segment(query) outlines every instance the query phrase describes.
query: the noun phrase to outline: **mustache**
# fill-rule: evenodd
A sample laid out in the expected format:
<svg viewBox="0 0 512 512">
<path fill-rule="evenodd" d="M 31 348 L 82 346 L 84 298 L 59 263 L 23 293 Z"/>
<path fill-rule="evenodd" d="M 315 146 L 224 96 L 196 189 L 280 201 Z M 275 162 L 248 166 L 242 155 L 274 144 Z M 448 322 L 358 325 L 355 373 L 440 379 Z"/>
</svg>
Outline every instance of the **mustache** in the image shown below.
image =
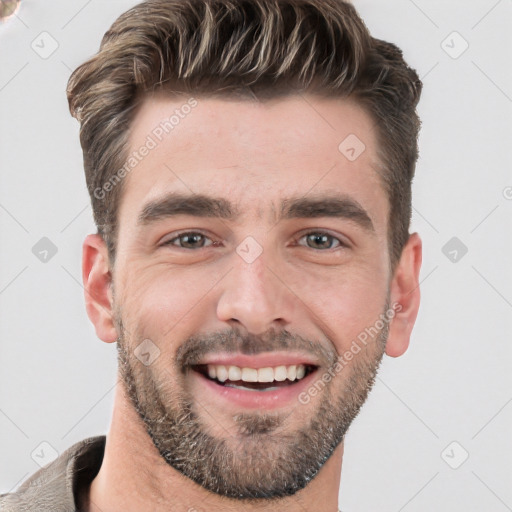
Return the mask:
<svg viewBox="0 0 512 512">
<path fill-rule="evenodd" d="M 262 335 L 255 335 L 250 333 L 244 334 L 234 328 L 205 334 L 200 334 L 189 337 L 178 349 L 176 355 L 176 364 L 183 372 L 188 366 L 197 365 L 207 355 L 220 352 L 250 355 L 257 355 L 261 353 L 279 351 L 300 351 L 312 355 L 326 366 L 334 365 L 337 359 L 337 354 L 334 348 L 330 349 L 320 342 L 315 342 L 285 330 L 277 331 L 273 328 Z"/>
</svg>

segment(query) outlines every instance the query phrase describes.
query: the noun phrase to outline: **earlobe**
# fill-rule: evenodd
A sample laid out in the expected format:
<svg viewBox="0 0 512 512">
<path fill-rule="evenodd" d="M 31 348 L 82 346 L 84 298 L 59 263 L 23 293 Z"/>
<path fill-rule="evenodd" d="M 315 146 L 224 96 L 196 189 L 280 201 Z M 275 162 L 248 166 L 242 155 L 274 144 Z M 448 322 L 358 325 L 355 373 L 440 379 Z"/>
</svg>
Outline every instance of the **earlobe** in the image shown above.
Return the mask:
<svg viewBox="0 0 512 512">
<path fill-rule="evenodd" d="M 418 233 L 412 233 L 409 238 L 404 248 L 390 285 L 390 307 L 396 311 L 390 323 L 389 334 L 386 346 L 386 355 L 393 357 L 401 356 L 408 349 L 411 333 L 418 313 L 420 302 L 419 276 L 422 259 L 422 243 Z"/>
<path fill-rule="evenodd" d="M 109 268 L 108 253 L 106 245 L 102 237 L 98 234 L 91 234 L 86 237 L 83 244 L 82 259 L 82 276 L 84 289 L 86 309 L 89 318 L 94 325 L 97 336 L 103 341 L 109 343 L 116 341 L 118 336 L 113 320 L 113 316 L 111 286 L 111 273 Z"/>
</svg>

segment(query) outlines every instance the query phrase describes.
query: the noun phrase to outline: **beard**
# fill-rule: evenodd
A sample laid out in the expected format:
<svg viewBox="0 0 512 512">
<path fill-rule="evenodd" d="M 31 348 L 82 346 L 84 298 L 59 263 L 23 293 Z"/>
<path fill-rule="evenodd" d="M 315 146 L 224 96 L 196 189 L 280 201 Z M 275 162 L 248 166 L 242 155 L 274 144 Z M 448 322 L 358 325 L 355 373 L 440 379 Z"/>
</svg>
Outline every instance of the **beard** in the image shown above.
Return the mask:
<svg viewBox="0 0 512 512">
<path fill-rule="evenodd" d="M 271 329 L 265 336 L 243 335 L 236 329 L 187 338 L 177 350 L 172 369 L 165 369 L 144 365 L 132 354 L 144 337 L 137 334 L 129 337 L 123 326 L 121 310 L 117 310 L 116 323 L 119 335 L 117 342 L 119 371 L 126 394 L 158 451 L 167 464 L 210 492 L 238 500 L 252 502 L 276 500 L 293 495 L 304 488 L 318 473 L 340 443 L 360 410 L 373 386 L 385 349 L 389 328 L 387 319 L 378 334 L 347 363 L 339 373 L 326 383 L 320 377 L 333 367 L 339 357 L 335 351 L 284 330 L 277 333 Z M 293 410 L 244 412 L 232 416 L 234 427 L 223 436 L 214 435 L 211 428 L 202 418 L 208 416 L 205 410 L 201 416 L 201 405 L 188 390 L 186 384 L 187 371 L 205 355 L 220 351 L 253 354 L 278 350 L 298 350 L 315 355 L 322 363 L 317 381 L 324 387 L 307 405 L 298 401 Z M 294 424 L 287 423 L 287 418 L 300 408 Z M 389 295 L 384 310 L 389 312 Z M 297 418 L 303 422 L 297 427 Z"/>
</svg>

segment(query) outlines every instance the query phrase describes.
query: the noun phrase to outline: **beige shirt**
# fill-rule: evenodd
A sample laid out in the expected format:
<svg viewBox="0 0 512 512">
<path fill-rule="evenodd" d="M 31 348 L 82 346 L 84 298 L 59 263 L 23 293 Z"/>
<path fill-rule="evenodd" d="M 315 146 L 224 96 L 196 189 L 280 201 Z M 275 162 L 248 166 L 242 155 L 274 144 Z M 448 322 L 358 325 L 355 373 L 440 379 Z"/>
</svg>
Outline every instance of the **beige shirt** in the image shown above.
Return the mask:
<svg viewBox="0 0 512 512">
<path fill-rule="evenodd" d="M 90 484 L 99 471 L 103 458 L 106 440 L 106 436 L 102 435 L 84 439 L 68 448 L 55 460 L 37 471 L 20 485 L 15 492 L 0 495 L 0 512 L 79 512 L 79 496 Z"/>
</svg>

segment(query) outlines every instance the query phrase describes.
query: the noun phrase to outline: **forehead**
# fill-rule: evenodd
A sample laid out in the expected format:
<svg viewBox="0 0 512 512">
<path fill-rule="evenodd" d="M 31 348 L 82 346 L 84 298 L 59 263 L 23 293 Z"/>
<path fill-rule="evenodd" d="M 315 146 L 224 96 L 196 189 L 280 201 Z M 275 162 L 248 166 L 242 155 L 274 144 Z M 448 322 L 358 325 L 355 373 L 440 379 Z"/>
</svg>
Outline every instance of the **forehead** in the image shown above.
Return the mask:
<svg viewBox="0 0 512 512">
<path fill-rule="evenodd" d="M 177 95 L 171 97 L 160 94 L 146 97 L 130 126 L 129 155 L 139 154 L 137 160 L 132 156 L 133 166 L 127 175 L 120 207 L 120 218 L 132 215 L 131 224 L 146 204 L 170 192 L 208 194 L 230 198 L 232 203 L 239 205 L 242 215 L 275 218 L 286 198 L 336 192 L 353 197 L 373 213 L 375 226 L 386 221 L 387 201 L 381 182 L 376 139 L 372 120 L 355 102 L 344 99 L 298 95 L 263 101 Z"/>
</svg>

